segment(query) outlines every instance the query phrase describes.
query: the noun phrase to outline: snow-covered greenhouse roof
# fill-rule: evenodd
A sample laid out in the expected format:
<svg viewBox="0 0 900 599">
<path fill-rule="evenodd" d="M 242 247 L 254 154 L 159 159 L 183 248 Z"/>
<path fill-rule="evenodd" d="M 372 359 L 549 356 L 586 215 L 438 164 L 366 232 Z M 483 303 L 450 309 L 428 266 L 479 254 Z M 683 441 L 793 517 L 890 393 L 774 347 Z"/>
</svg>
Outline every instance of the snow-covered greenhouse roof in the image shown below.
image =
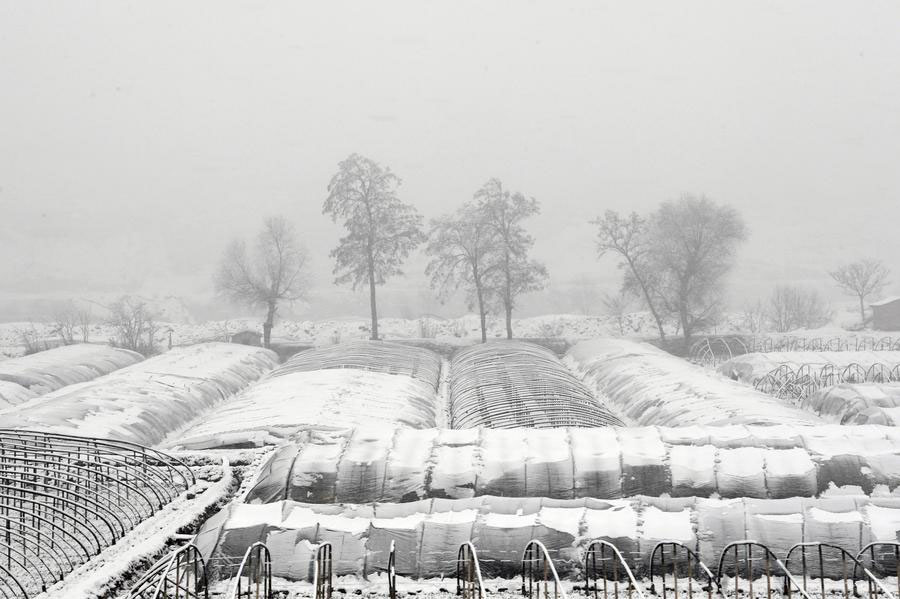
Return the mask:
<svg viewBox="0 0 900 599">
<path fill-rule="evenodd" d="M 669 426 L 750 424 L 817 424 L 823 422 L 813 414 L 773 397 L 687 362 L 648 344 L 619 339 L 602 339 L 579 342 L 566 353 L 565 361 L 601 399 L 631 424 Z"/>
<path fill-rule="evenodd" d="M 12 405 L 16 405 L 27 399 L 57 390 L 69 385 L 86 382 L 124 367 L 142 361 L 143 357 L 138 353 L 105 345 L 93 344 L 76 344 L 52 349 L 21 357 L 0 361 L 0 409 Z"/>
<path fill-rule="evenodd" d="M 585 497 L 610 499 L 635 495 L 705 496 L 775 498 L 816 496 L 830 488 L 852 486 L 862 493 L 871 493 L 881 484 L 886 491 L 900 488 L 900 466 L 895 462 L 900 444 L 900 429 L 889 427 L 845 427 L 827 425 L 815 427 L 795 426 L 747 426 L 674 428 L 469 429 L 419 430 L 384 427 L 325 432 L 309 430 L 300 441 L 282 446 L 269 459 L 245 501 L 256 503 L 289 499 L 314 503 L 406 502 L 425 498 L 465 498 L 484 495 L 567 499 Z"/>
<path fill-rule="evenodd" d="M 717 371 L 729 378 L 752 384 L 784 365 L 794 371 L 806 366 L 818 371 L 825 366 L 832 366 L 836 369 L 843 369 L 852 365 L 859 365 L 864 371 L 877 364 L 884 364 L 890 369 L 900 363 L 900 351 L 799 351 L 789 352 L 750 353 L 735 357 L 719 365 Z"/>
<path fill-rule="evenodd" d="M 225 343 L 204 343 L 175 349 L 83 384 L 59 390 L 3 412 L 3 427 L 21 428 L 126 440 L 149 445 L 154 445 L 211 407 L 247 386 L 275 366 L 277 357 L 273 352 L 261 348 Z"/>
<path fill-rule="evenodd" d="M 842 384 L 822 389 L 803 400 L 802 406 L 827 421 L 847 425 L 878 424 L 896 426 L 900 425 L 900 383 L 860 383 L 858 384 Z"/>
<path fill-rule="evenodd" d="M 493 428 L 536 427 L 587 427 L 621 425 L 621 421 L 574 376 L 550 350 L 534 344 L 512 341 L 503 341 L 477 345 L 460 350 L 453 356 L 451 364 L 450 403 L 451 427 L 456 428 L 486 427 Z"/>
</svg>

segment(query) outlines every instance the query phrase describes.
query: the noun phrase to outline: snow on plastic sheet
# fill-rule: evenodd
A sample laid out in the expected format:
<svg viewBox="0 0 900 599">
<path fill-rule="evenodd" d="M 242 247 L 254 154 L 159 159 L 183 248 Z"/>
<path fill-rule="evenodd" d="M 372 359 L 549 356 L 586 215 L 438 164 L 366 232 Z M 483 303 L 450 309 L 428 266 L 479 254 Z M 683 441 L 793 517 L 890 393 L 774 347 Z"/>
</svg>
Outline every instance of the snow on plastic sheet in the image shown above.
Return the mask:
<svg viewBox="0 0 900 599">
<path fill-rule="evenodd" d="M 0 381 L 8 381 L 30 390 L 36 395 L 40 395 L 55 391 L 69 385 L 86 382 L 124 367 L 140 362 L 144 358 L 138 353 L 105 345 L 91 344 L 77 344 L 52 349 L 0 362 Z M 0 406 L 2 406 L 3 391 L 0 387 Z"/>
<path fill-rule="evenodd" d="M 822 422 L 814 415 L 775 398 L 675 357 L 648 344 L 619 339 L 603 339 L 580 342 L 569 350 L 564 361 L 616 413 L 633 424 L 671 426 L 754 424 L 815 424 Z"/>
<path fill-rule="evenodd" d="M 862 383 L 858 384 L 842 384 L 821 389 L 803 400 L 802 407 L 819 416 L 825 421 L 847 425 L 876 424 L 894 426 L 900 425 L 900 383 Z"/>
<path fill-rule="evenodd" d="M 377 501 L 402 502 L 433 498 L 458 499 L 485 496 L 612 499 L 639 495 L 683 497 L 698 496 L 776 498 L 816 496 L 832 490 L 870 494 L 880 485 L 891 491 L 900 487 L 900 435 L 894 427 L 825 425 L 814 427 L 786 427 L 779 430 L 772 448 L 764 426 L 733 427 L 727 435 L 717 435 L 713 426 L 692 429 L 697 442 L 660 427 L 584 429 L 422 429 L 367 427 L 337 431 L 307 431 L 296 440 L 293 452 L 280 448 L 259 480 L 247 500 L 253 502 L 289 498 L 310 503 L 331 503 L 337 501 Z M 290 455 L 294 455 L 289 472 L 283 471 Z"/>
<path fill-rule="evenodd" d="M 266 433 L 267 443 L 288 439 L 307 429 L 339 429 L 376 423 L 391 425 L 397 423 L 413 428 L 431 428 L 435 426 L 436 395 L 431 385 L 410 377 L 347 368 L 274 375 L 264 379 L 239 396 L 220 406 L 207 418 L 194 426 L 178 439 L 175 445 L 191 449 L 214 448 L 223 436 L 231 434 L 230 441 L 250 439 L 254 431 Z"/>
<path fill-rule="evenodd" d="M 717 371 L 728 378 L 751 384 L 783 365 L 786 365 L 795 371 L 805 365 L 809 365 L 817 373 L 823 366 L 830 365 L 840 371 L 848 366 L 858 364 L 866 370 L 875 364 L 885 364 L 890 368 L 900 363 L 900 351 L 848 351 L 844 352 L 826 351 L 818 352 L 799 351 L 787 352 L 748 353 L 733 358 L 719 365 Z"/>
<path fill-rule="evenodd" d="M 471 540 L 476 545 L 485 575 L 518 576 L 523 548 L 532 538 L 543 542 L 564 570 L 578 568 L 586 547 L 593 539 L 611 540 L 640 575 L 646 573 L 647 558 L 658 541 L 677 540 L 700 552 L 701 558 L 712 566 L 727 543 L 750 538 L 765 544 L 783 556 L 793 544 L 835 538 L 852 554 L 871 540 L 894 540 L 900 527 L 900 498 L 849 497 L 820 499 L 675 499 L 636 497 L 626 500 L 554 500 L 546 498 L 522 498 L 481 497 L 476 499 L 419 501 L 406 504 L 316 505 L 284 501 L 250 512 L 229 509 L 225 518 L 213 517 L 200 533 L 206 547 L 211 537 L 217 539 L 212 567 L 241 558 L 247 544 L 258 538 L 269 544 L 275 565 L 312 554 L 308 545 L 298 549 L 296 545 L 333 542 L 342 574 L 362 575 L 385 570 L 391 540 L 396 543 L 398 571 L 411 577 L 428 578 L 453 575 L 458 545 Z M 305 577 L 310 569 L 301 563 L 290 567 L 295 576 Z"/>
<path fill-rule="evenodd" d="M 191 346 L 180 347 L 88 382 L 60 389 L 3 413 L 4 426 L 127 440 L 147 445 L 155 445 L 223 400 L 246 387 L 276 365 L 276 355 L 269 350 L 229 343 L 206 343 Z"/>
<path fill-rule="evenodd" d="M 0 380 L 0 410 L 18 405 L 38 396 L 35 392 L 23 386 L 13 382 Z"/>
</svg>

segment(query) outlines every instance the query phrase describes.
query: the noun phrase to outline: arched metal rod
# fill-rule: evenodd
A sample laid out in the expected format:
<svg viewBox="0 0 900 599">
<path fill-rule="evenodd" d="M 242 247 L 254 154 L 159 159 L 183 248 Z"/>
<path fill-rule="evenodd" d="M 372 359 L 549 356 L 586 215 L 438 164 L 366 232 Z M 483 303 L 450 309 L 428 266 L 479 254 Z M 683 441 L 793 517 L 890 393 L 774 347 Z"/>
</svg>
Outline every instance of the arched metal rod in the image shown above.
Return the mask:
<svg viewBox="0 0 900 599">
<path fill-rule="evenodd" d="M 69 562 L 70 568 L 69 570 L 63 567 L 62 562 L 58 559 L 59 553 L 55 548 L 38 537 L 36 540 L 32 537 L 25 535 L 14 529 L 4 529 L 3 534 L 11 538 L 21 539 L 24 548 L 31 552 L 36 558 L 40 559 L 40 553 L 30 544 L 32 543 L 45 552 L 56 566 L 58 571 L 58 575 L 57 580 L 61 580 L 67 572 L 71 570 L 71 562 Z M 42 558 L 41 562 L 52 577 L 53 571 Z M 21 527 L 26 525 L 16 524 L 16 527 Z M 67 557 L 63 552 L 62 557 Z"/>
<path fill-rule="evenodd" d="M 0 493 L 0 505 L 6 505 L 5 500 L 9 499 L 13 503 L 26 503 L 37 506 L 41 509 L 49 510 L 61 514 L 63 518 L 68 518 L 76 523 L 76 527 L 91 522 L 91 533 L 98 545 L 98 552 L 102 550 L 100 539 L 103 535 L 95 524 L 87 519 L 78 519 L 77 514 L 78 510 L 91 514 L 104 523 L 109 530 L 112 540 L 116 541 L 124 535 L 124 525 L 114 514 L 90 498 L 69 492 L 67 494 L 76 496 L 84 502 L 92 504 L 113 515 L 120 527 L 121 533 L 117 532 L 110 521 L 97 510 L 88 507 L 80 502 L 57 495 L 31 490 L 25 490 L 30 495 L 36 497 L 50 498 L 54 501 L 73 507 L 74 515 L 70 514 L 68 510 L 63 510 L 52 506 L 47 503 L 22 497 L 12 494 Z M 23 491 L 23 489 L 6 485 L 0 485 L 0 491 Z"/>
<path fill-rule="evenodd" d="M 14 446 L 13 451 L 21 452 L 26 460 L 44 458 L 48 464 L 54 463 L 63 465 L 63 457 L 65 457 L 65 464 L 82 462 L 92 464 L 100 468 L 115 466 L 121 467 L 126 475 L 141 481 L 156 496 L 156 504 L 153 508 L 154 512 L 165 504 L 177 497 L 177 493 L 173 493 L 174 486 L 172 480 L 163 478 L 158 470 L 152 467 L 148 469 L 145 465 L 130 463 L 125 459 L 113 454 L 104 454 L 104 462 L 85 460 L 78 455 L 73 456 L 68 452 L 58 449 L 45 449 L 29 448 L 25 446 Z M 8 444 L 0 444 L 0 452 L 11 446 Z M 47 459 L 57 456 L 57 460 Z"/>
<path fill-rule="evenodd" d="M 672 547 L 671 555 L 673 559 L 671 563 L 677 598 L 678 570 L 679 563 L 678 554 L 680 549 L 686 556 L 688 584 L 688 596 L 693 598 L 693 582 L 695 574 L 706 578 L 707 586 L 707 595 L 711 599 L 714 591 L 714 587 L 718 588 L 718 583 L 715 577 L 697 553 L 679 541 L 663 541 L 656 544 L 651 552 L 649 565 L 650 593 L 656 595 L 654 574 L 655 574 L 656 557 L 659 553 L 660 559 L 662 598 L 666 599 L 666 547 Z M 696 572 L 692 564 L 696 564 Z"/>
<path fill-rule="evenodd" d="M 9 511 L 13 511 L 27 517 L 23 519 L 39 520 L 46 523 L 54 530 L 59 531 L 60 536 L 57 541 L 62 540 L 71 550 L 74 555 L 82 555 L 86 559 L 90 558 L 92 554 L 81 542 L 74 534 L 68 531 L 63 527 L 43 517 L 22 509 L 10 506 L 4 505 L 3 509 Z M 41 535 L 50 536 L 47 532 L 43 532 L 39 529 L 30 526 L 25 524 L 21 521 L 15 521 L 9 518 L 8 513 L 0 516 L 0 520 L 5 520 L 14 526 L 35 531 L 35 536 L 39 539 Z M 65 554 L 70 567 L 70 572 L 75 567 L 67 554 Z M 66 539 L 70 539 L 74 541 L 82 551 L 80 551 Z"/>
<path fill-rule="evenodd" d="M 752 557 L 752 548 L 759 548 L 763 553 L 764 559 L 767 590 L 767 598 L 772 599 L 772 586 L 771 581 L 773 564 L 784 578 L 784 590 L 789 598 L 792 591 L 791 584 L 793 584 L 804 599 L 811 599 L 807 592 L 800 586 L 781 561 L 767 546 L 752 540 L 743 540 L 730 543 L 724 547 L 720 556 L 717 567 L 717 580 L 720 591 L 724 593 L 726 589 L 722 588 L 721 579 L 725 572 L 724 563 L 729 551 L 733 549 L 735 582 L 734 595 L 738 595 L 737 582 L 740 578 L 738 549 L 743 546 L 746 550 L 744 562 L 747 569 L 747 576 L 749 597 L 754 597 L 753 590 L 753 562 L 758 560 Z"/>
<path fill-rule="evenodd" d="M 96 549 L 96 553 L 100 553 L 105 546 L 105 542 L 96 526 L 88 518 L 80 518 L 67 511 L 33 499 L 19 497 L 0 492 L 0 504 L 3 510 L 17 510 L 28 518 L 36 518 L 48 522 L 54 522 L 37 515 L 41 511 L 48 512 L 58 515 L 63 523 L 58 528 L 68 535 L 64 523 L 67 518 L 72 524 L 71 537 L 77 541 L 76 530 L 87 540 L 93 539 Z M 30 510 L 13 507 L 11 502 L 20 505 L 26 504 L 38 507 Z M 93 555 L 79 541 L 79 545 L 84 549 L 86 556 Z M 85 507 L 79 505 L 78 507 L 87 511 Z M 107 524 L 112 532 L 111 525 Z"/>
<path fill-rule="evenodd" d="M 540 540 L 533 539 L 527 543 L 522 556 L 522 576 L 523 580 L 522 589 L 522 595 L 533 599 L 537 590 L 537 599 L 541 598 L 541 588 L 542 582 L 544 587 L 544 596 L 547 596 L 547 588 L 550 582 L 554 585 L 554 598 L 567 599 L 566 591 L 562 586 L 555 567 L 544 544 Z M 535 576 L 535 565 L 541 566 L 538 579 Z"/>
<path fill-rule="evenodd" d="M 456 568 L 457 596 L 462 595 L 464 599 L 483 599 L 486 595 L 486 593 L 480 569 L 480 565 L 476 549 L 471 542 L 467 542 L 459 546 Z"/>
<path fill-rule="evenodd" d="M 208 588 L 205 562 L 196 546 L 191 543 L 177 549 L 157 562 L 135 584 L 127 595 L 128 599 L 160 599 L 168 596 L 169 588 L 173 585 L 178 599 L 208 599 Z M 193 589 L 191 585 L 191 575 L 193 575 Z"/>
<path fill-rule="evenodd" d="M 18 580 L 14 577 L 10 571 L 1 564 L 0 565 L 0 572 L 5 573 L 6 576 L 0 577 L 0 582 L 5 582 L 10 590 L 15 591 L 9 581 L 11 581 L 15 584 L 19 591 L 18 599 L 29 599 L 29 596 L 26 590 Z M 4 590 L 4 597 L 10 597 Z M 0 590 L 2 590 L 1 586 Z"/>
<path fill-rule="evenodd" d="M 96 447 L 105 447 L 128 451 L 132 452 L 135 456 L 139 455 L 143 458 L 141 462 L 146 463 L 148 456 L 166 466 L 170 472 L 175 472 L 182 480 L 185 489 L 190 488 L 196 484 L 196 478 L 188 465 L 181 460 L 171 455 L 143 445 L 125 440 L 103 439 L 58 433 L 52 433 L 41 431 L 10 429 L 0 428 L 0 438 L 5 434 L 15 435 L 20 437 L 27 436 L 34 438 L 50 439 L 54 441 L 63 440 L 75 443 L 89 443 Z M 191 477 L 189 482 L 187 476 Z"/>
<path fill-rule="evenodd" d="M 865 576 L 870 589 L 874 587 L 880 588 L 888 599 L 894 599 L 894 597 L 868 569 L 863 566 L 857 558 L 841 547 L 830 543 L 813 542 L 797 543 L 790 548 L 784 561 L 785 569 L 789 570 L 792 556 L 798 549 L 801 553 L 801 561 L 803 590 L 808 592 L 807 580 L 812 577 L 808 575 L 808 566 L 807 549 L 815 549 L 813 559 L 817 559 L 820 584 L 820 591 L 823 597 L 825 596 L 825 550 L 837 551 L 840 556 L 844 598 L 848 599 L 852 596 L 848 586 L 848 559 L 853 565 L 853 570 L 851 574 L 853 596 L 858 596 L 856 585 L 857 574 L 860 569 Z"/>
<path fill-rule="evenodd" d="M 41 567 L 30 559 L 24 552 L 0 540 L 0 549 L 5 549 L 8 565 L 12 562 L 19 566 L 23 572 L 25 572 L 35 585 L 35 587 L 41 591 L 45 590 L 47 586 L 47 581 L 44 577 L 44 570 L 49 570 L 45 566 Z M 13 560 L 10 555 L 14 553 L 22 559 Z M 35 575 L 35 570 L 40 578 L 40 582 Z"/>
<path fill-rule="evenodd" d="M 109 501 L 106 505 L 96 502 L 97 506 L 112 515 L 118 522 L 122 536 L 141 521 L 141 514 L 136 509 L 127 496 L 121 494 L 113 489 L 103 488 L 103 494 L 108 494 L 117 498 L 118 502 Z M 59 475 L 58 471 L 47 470 L 48 474 L 37 476 L 42 480 L 54 482 L 55 486 L 33 481 L 26 481 L 17 480 L 22 486 L 11 487 L 17 490 L 30 486 L 35 486 L 47 489 L 62 489 L 64 485 L 70 485 L 80 490 L 95 494 L 99 497 L 103 497 L 95 489 L 80 482 L 74 482 L 69 478 L 61 478 L 50 474 Z M 11 470 L 0 468 L 0 480 L 13 480 L 13 475 L 22 472 L 17 470 Z M 119 514 L 109 506 L 121 507 L 126 506 L 139 519 L 135 519 L 124 508 Z M 67 472 L 66 477 L 76 478 L 80 480 L 89 480 L 82 476 Z M 83 496 L 83 493 L 76 493 L 65 487 L 65 492 Z M 120 515 L 128 519 L 128 527 L 121 520 Z"/>
<path fill-rule="evenodd" d="M 133 491 L 147 506 L 147 512 L 137 511 L 137 505 L 129 501 L 129 505 L 134 505 L 136 514 L 142 519 L 156 511 L 155 505 L 148 495 L 139 488 L 126 480 L 122 480 L 109 473 L 97 468 L 91 468 L 75 463 L 68 463 L 62 464 L 57 461 L 49 461 L 39 460 L 34 456 L 18 456 L 4 455 L 0 447 L 0 457 L 6 465 L 15 466 L 12 462 L 24 464 L 22 470 L 12 470 L 16 472 L 24 472 L 25 468 L 40 469 L 46 472 L 54 472 L 68 476 L 76 476 L 88 482 L 88 488 L 92 483 L 99 486 L 99 479 L 104 479 L 117 486 L 124 487 L 128 490 Z M 80 474 L 73 474 L 72 471 L 89 474 L 93 476 L 95 480 L 88 476 Z M 50 466 L 59 466 L 64 469 L 56 468 Z M 140 477 L 134 477 L 135 481 Z M 109 487 L 104 486 L 104 490 Z"/>
<path fill-rule="evenodd" d="M 332 545 L 329 543 L 322 543 L 317 547 L 314 566 L 314 574 L 313 583 L 315 591 L 315 599 L 331 599 L 333 590 L 332 553 Z"/>
<path fill-rule="evenodd" d="M 862 566 L 862 561 L 865 557 L 866 552 L 870 553 L 868 558 L 872 560 L 872 569 L 876 569 L 877 561 L 875 552 L 876 548 L 881 547 L 890 548 L 893 555 L 895 566 L 894 576 L 897 582 L 897 591 L 896 596 L 900 597 L 900 542 L 884 541 L 882 542 L 873 542 L 866 545 L 857 553 L 856 559 Z M 875 590 L 870 581 L 869 586 L 870 596 L 873 596 Z M 854 577 L 857 575 L 854 569 Z"/>
<path fill-rule="evenodd" d="M 272 579 L 271 556 L 267 546 L 261 542 L 256 542 L 247 549 L 240 564 L 230 599 L 240 599 L 245 596 L 247 599 L 260 598 L 268 599 L 272 592 Z M 244 591 L 242 583 L 245 576 L 247 580 L 247 587 Z"/>
<path fill-rule="evenodd" d="M 620 577 L 620 570 L 624 573 L 629 584 L 628 589 L 628 596 L 631 597 L 632 593 L 636 593 L 639 599 L 644 599 L 644 593 L 624 558 L 616 546 L 609 542 L 601 539 L 596 539 L 588 545 L 585 556 L 586 595 L 593 595 L 594 599 L 598 599 L 599 589 L 597 583 L 598 577 L 597 557 L 599 553 L 602 568 L 603 590 L 604 599 L 608 598 L 608 573 L 607 562 L 612 561 L 612 572 L 615 597 L 618 597 L 618 593 Z M 611 557 L 606 557 L 608 551 Z"/>
</svg>

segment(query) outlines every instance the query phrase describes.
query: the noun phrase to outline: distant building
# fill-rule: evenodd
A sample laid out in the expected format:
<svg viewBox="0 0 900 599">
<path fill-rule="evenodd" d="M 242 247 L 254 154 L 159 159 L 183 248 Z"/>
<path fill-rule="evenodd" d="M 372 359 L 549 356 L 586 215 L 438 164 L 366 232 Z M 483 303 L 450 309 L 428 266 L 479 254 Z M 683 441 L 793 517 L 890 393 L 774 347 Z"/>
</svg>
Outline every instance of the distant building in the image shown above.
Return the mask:
<svg viewBox="0 0 900 599">
<path fill-rule="evenodd" d="M 895 296 L 876 302 L 870 304 L 873 311 L 872 323 L 874 329 L 878 330 L 893 331 L 900 331 L 900 296 Z"/>
<path fill-rule="evenodd" d="M 249 330 L 245 330 L 234 334 L 231 337 L 231 342 L 234 343 L 253 346 L 262 346 L 262 334 L 258 332 Z"/>
</svg>

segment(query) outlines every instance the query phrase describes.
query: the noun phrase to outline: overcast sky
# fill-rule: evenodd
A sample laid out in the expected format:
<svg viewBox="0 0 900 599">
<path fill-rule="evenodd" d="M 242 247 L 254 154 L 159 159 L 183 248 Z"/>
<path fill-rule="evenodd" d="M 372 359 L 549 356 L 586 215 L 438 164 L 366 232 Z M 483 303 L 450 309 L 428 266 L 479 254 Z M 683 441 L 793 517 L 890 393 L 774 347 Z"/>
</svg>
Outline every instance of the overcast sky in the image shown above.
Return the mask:
<svg viewBox="0 0 900 599">
<path fill-rule="evenodd" d="M 546 262 L 556 289 L 587 279 L 613 290 L 617 280 L 614 261 L 596 261 L 589 219 L 608 209 L 645 211 L 684 192 L 702 193 L 742 211 L 752 232 L 733 278 L 734 299 L 766 294 L 778 281 L 801 280 L 826 287 L 823 271 L 846 259 L 871 256 L 887 261 L 900 281 L 900 4 L 894 1 L 688 2 L 237 2 L 54 2 L 1 0 L 0 19 L 0 278 L 5 296 L 78 295 L 124 291 L 206 297 L 211 291 L 210 273 L 229 238 L 254 234 L 264 216 L 283 213 L 296 224 L 313 256 L 315 314 L 332 294 L 329 253 L 341 231 L 320 213 L 327 183 L 340 160 L 357 151 L 391 167 L 403 180 L 400 195 L 430 219 L 466 200 L 491 176 L 540 200 L 544 212 L 529 225 L 537 240 L 536 257 Z M 416 257 L 408 267 L 413 276 L 393 287 L 418 291 L 424 260 Z"/>
</svg>

